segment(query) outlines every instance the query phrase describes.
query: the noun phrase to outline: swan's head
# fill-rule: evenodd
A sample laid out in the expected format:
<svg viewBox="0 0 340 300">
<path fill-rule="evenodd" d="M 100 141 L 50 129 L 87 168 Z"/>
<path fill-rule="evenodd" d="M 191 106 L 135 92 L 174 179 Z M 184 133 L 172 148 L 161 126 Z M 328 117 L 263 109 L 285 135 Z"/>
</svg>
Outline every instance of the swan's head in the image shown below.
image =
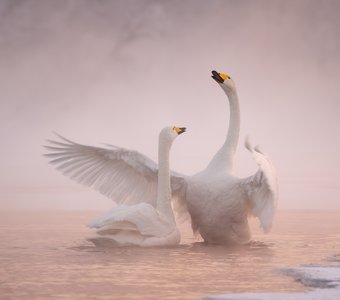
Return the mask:
<svg viewBox="0 0 340 300">
<path fill-rule="evenodd" d="M 212 77 L 222 88 L 225 92 L 234 91 L 236 91 L 236 87 L 234 83 L 234 82 L 229 75 L 222 73 L 220 73 L 216 71 L 212 71 Z"/>
<path fill-rule="evenodd" d="M 169 126 L 164 128 L 163 128 L 161 132 L 160 133 L 160 139 L 161 139 L 170 143 L 179 135 L 185 132 L 187 128 L 183 127 Z"/>
</svg>

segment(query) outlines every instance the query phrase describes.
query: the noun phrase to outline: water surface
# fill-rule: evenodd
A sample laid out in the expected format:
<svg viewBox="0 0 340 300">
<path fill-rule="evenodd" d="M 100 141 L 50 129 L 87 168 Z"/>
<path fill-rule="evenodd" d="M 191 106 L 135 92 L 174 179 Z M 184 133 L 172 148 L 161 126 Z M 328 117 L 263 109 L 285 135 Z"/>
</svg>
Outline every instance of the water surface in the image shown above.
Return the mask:
<svg viewBox="0 0 340 300">
<path fill-rule="evenodd" d="M 94 233 L 84 225 L 100 212 L 23 212 L 21 213 L 0 213 L 0 230 L 1 234 L 0 255 L 0 299 L 200 299 L 205 296 L 233 292 L 297 292 L 305 290 L 304 286 L 274 269 L 292 267 L 312 263 L 326 264 L 326 258 L 340 252 L 340 212 L 281 212 L 277 214 L 273 230 L 268 236 L 261 233 L 256 220 L 252 221 L 253 241 L 250 245 L 243 247 L 208 246 L 193 237 L 188 224 L 180 225 L 183 232 L 181 246 L 170 248 L 97 248 L 85 239 Z"/>
</svg>

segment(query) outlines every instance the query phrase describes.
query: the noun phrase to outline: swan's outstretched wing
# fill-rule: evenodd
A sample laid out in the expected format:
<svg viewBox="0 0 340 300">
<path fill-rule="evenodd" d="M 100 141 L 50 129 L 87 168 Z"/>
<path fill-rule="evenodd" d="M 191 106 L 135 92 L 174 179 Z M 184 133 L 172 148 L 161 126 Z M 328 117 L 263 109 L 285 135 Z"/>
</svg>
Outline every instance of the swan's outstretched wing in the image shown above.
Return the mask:
<svg viewBox="0 0 340 300">
<path fill-rule="evenodd" d="M 247 138 L 245 144 L 246 148 L 252 153 L 255 160 L 259 167 L 259 170 L 252 176 L 241 180 L 241 184 L 247 193 L 249 197 L 251 210 L 251 214 L 259 218 L 262 227 L 265 232 L 270 232 L 278 198 L 278 188 L 276 172 L 269 158 L 256 147 L 254 149 L 250 144 Z"/>
<path fill-rule="evenodd" d="M 144 202 L 155 206 L 156 202 L 157 188 L 157 178 L 158 166 L 154 161 L 136 151 L 129 150 L 113 146 L 107 146 L 110 148 L 103 148 L 81 145 L 59 136 L 62 141 L 57 141 L 49 140 L 50 146 L 45 146 L 50 152 L 44 155 L 50 158 L 50 163 L 56 165 L 58 170 L 78 182 L 94 188 L 119 204 L 123 203 L 129 205 Z"/>
</svg>

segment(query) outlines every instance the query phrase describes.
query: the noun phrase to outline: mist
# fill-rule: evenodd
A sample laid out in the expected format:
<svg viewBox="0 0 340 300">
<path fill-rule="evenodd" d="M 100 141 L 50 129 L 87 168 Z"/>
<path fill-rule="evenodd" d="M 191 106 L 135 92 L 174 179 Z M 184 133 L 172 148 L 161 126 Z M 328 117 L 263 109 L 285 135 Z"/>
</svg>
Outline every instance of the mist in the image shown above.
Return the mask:
<svg viewBox="0 0 340 300">
<path fill-rule="evenodd" d="M 107 143 L 138 151 L 157 161 L 157 140 L 159 131 L 166 125 L 186 126 L 188 131 L 175 142 L 171 155 L 171 169 L 190 175 L 204 168 L 225 139 L 228 121 L 228 102 L 223 92 L 209 76 L 212 69 L 229 74 L 237 84 L 241 110 L 241 135 L 235 163 L 237 176 L 248 176 L 256 172 L 256 164 L 242 145 L 246 135 L 270 156 L 278 172 L 280 191 L 279 209 L 314 209 L 331 210 L 340 209 L 340 142 L 338 133 L 340 126 L 340 93 L 338 85 L 340 77 L 339 1 L 317 1 L 309 0 L 287 1 L 199 1 L 195 0 L 177 1 L 118 1 L 62 0 L 58 1 L 28 0 L 0 0 L 0 129 L 1 147 L 0 210 L 23 209 L 103 209 L 111 206 L 113 202 L 88 188 L 80 186 L 51 167 L 43 156 L 45 140 L 54 138 L 53 131 L 79 143 L 97 146 Z"/>
</svg>

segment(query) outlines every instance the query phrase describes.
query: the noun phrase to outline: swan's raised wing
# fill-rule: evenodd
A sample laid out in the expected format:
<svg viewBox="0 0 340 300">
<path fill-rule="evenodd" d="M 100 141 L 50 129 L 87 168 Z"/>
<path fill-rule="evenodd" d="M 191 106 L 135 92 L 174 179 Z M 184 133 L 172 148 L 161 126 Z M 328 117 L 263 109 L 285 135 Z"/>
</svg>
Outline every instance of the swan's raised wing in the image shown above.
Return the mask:
<svg viewBox="0 0 340 300">
<path fill-rule="evenodd" d="M 78 182 L 94 188 L 104 195 L 110 198 L 121 205 L 123 203 L 128 205 L 145 202 L 155 206 L 157 193 L 157 178 L 158 166 L 154 161 L 136 151 L 129 150 L 113 146 L 107 146 L 110 148 L 102 148 L 83 145 L 73 142 L 60 136 L 61 141 L 49 140 L 50 145 L 44 146 L 50 151 L 45 155 L 50 159 L 50 163 L 56 165 L 58 170 Z"/>
<path fill-rule="evenodd" d="M 252 153 L 253 157 L 260 168 L 253 176 L 241 180 L 241 185 L 247 193 L 250 201 L 251 214 L 259 218 L 262 227 L 265 232 L 269 232 L 271 228 L 278 199 L 278 188 L 276 172 L 269 158 L 257 148 L 252 147 L 246 138 L 245 144 L 246 148 Z"/>
</svg>

